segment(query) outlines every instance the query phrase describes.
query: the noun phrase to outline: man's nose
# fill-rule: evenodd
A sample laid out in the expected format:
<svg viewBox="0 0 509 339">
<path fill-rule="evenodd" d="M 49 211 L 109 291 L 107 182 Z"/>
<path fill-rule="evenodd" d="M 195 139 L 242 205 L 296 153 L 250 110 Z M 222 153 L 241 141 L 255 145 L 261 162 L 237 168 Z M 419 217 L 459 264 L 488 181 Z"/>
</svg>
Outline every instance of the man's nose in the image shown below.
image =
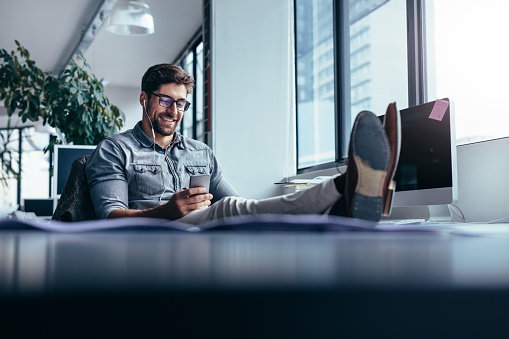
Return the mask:
<svg viewBox="0 0 509 339">
<path fill-rule="evenodd" d="M 172 105 L 166 108 L 167 112 L 171 113 L 173 115 L 177 114 L 178 112 L 176 104 L 176 101 L 172 103 Z"/>
</svg>

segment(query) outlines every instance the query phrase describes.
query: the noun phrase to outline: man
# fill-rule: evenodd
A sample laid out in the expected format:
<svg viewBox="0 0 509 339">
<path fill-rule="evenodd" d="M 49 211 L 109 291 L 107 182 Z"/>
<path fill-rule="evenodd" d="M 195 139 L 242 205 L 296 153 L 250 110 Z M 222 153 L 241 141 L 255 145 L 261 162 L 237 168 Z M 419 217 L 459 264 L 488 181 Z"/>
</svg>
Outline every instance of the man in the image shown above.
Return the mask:
<svg viewBox="0 0 509 339">
<path fill-rule="evenodd" d="M 360 112 L 354 124 L 351 135 L 347 173 L 298 193 L 260 200 L 240 198 L 234 189 L 223 176 L 221 168 L 210 148 L 202 143 L 182 136 L 176 131 L 189 104 L 186 99 L 194 88 L 194 79 L 181 68 L 170 64 L 161 64 L 150 67 L 143 77 L 139 101 L 143 110 L 142 119 L 133 129 L 110 137 L 101 142 L 88 160 L 86 170 L 92 200 L 99 218 L 144 217 L 174 220 L 190 224 L 196 224 L 237 215 L 256 214 L 320 214 L 327 213 L 378 221 L 383 210 L 390 206 L 390 188 L 399 155 L 400 134 L 399 115 L 394 104 L 389 105 L 386 122 L 387 134 L 376 116 L 369 112 Z M 197 174 L 211 174 L 209 193 L 202 187 L 190 188 L 190 177 Z"/>
</svg>

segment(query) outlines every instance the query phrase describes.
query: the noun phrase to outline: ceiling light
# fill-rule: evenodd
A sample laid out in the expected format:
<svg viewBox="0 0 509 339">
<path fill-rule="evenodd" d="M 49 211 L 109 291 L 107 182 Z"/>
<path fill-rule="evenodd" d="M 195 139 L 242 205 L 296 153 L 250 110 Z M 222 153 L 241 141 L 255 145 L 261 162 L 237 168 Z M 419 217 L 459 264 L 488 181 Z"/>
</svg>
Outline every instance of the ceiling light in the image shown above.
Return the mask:
<svg viewBox="0 0 509 339">
<path fill-rule="evenodd" d="M 144 1 L 138 0 L 121 0 L 117 2 L 108 18 L 106 29 L 113 33 L 123 35 L 148 35 L 154 33 L 154 21 L 148 5 Z"/>
</svg>

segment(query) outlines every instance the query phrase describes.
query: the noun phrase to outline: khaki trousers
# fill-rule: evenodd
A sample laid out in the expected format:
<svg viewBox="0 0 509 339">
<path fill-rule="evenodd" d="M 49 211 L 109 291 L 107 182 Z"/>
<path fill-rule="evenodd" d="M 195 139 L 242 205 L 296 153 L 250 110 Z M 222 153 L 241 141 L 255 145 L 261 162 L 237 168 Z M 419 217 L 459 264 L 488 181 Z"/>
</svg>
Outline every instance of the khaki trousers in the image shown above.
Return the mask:
<svg viewBox="0 0 509 339">
<path fill-rule="evenodd" d="M 210 221 L 214 221 L 234 216 L 264 214 L 324 214 L 340 197 L 332 178 L 321 183 L 307 189 L 290 194 L 258 200 L 235 197 L 227 197 L 220 200 L 207 208 L 195 211 L 175 221 L 188 224 L 197 225 Z"/>
</svg>

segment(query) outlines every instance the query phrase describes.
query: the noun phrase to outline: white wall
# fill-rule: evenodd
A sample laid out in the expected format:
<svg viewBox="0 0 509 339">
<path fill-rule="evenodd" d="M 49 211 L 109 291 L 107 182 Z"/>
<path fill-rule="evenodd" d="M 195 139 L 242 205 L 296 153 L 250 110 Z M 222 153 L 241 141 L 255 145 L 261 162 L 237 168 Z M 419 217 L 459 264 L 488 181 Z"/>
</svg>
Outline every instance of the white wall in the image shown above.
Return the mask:
<svg viewBox="0 0 509 339">
<path fill-rule="evenodd" d="M 136 123 L 141 120 L 143 111 L 141 106 L 139 102 L 140 88 L 124 87 L 107 86 L 105 89 L 105 93 L 109 100 L 111 104 L 115 105 L 124 112 L 126 120 L 122 129 L 120 130 L 123 131 L 133 128 Z"/>
<path fill-rule="evenodd" d="M 293 90 L 294 86 L 293 70 L 294 64 L 293 29 L 293 2 L 286 0 L 262 0 L 254 1 L 218 0 L 212 2 L 212 103 L 213 147 L 227 178 L 243 197 L 250 198 L 262 198 L 278 194 L 286 193 L 273 184 L 285 177 L 295 174 L 295 132 L 294 118 L 295 114 Z"/>
</svg>

